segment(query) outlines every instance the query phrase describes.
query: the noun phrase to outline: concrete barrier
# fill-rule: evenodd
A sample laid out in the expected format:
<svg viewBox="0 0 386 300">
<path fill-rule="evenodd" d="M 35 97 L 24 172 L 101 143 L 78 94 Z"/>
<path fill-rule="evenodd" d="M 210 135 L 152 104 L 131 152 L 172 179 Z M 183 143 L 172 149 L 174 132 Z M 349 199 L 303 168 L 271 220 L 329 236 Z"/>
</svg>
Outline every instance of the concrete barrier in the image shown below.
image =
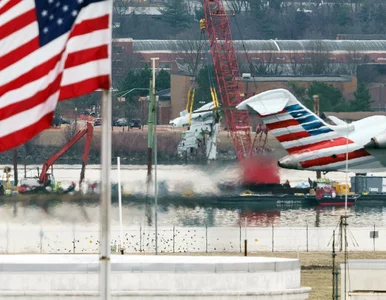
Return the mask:
<svg viewBox="0 0 386 300">
<path fill-rule="evenodd" d="M 113 255 L 111 259 L 112 274 L 111 279 L 111 286 L 113 299 L 169 299 L 174 300 L 185 299 L 219 299 L 223 300 L 238 299 L 273 300 L 301 300 L 308 299 L 310 288 L 300 287 L 300 264 L 298 260 L 292 259 L 248 257 L 233 257 L 219 256 L 215 257 L 193 256 L 129 256 Z M 99 261 L 97 255 L 0 255 L 0 299 L 88 299 L 98 299 L 99 273 Z"/>
<path fill-rule="evenodd" d="M 185 227 L 159 226 L 158 231 L 158 251 L 163 253 L 224 252 L 244 252 L 244 239 L 248 239 L 248 252 L 269 251 L 273 252 L 288 251 L 331 251 L 333 233 L 335 229 L 336 249 L 340 249 L 340 234 L 338 228 L 325 227 L 321 228 L 309 227 L 248 227 L 247 229 L 240 227 Z M 0 253 L 82 253 L 98 253 L 99 245 L 99 234 L 98 225 L 94 224 L 85 225 L 81 224 L 73 225 L 40 225 L 0 224 Z M 155 248 L 155 236 L 154 227 L 129 226 L 123 228 L 123 246 L 127 253 L 153 253 Z M 349 228 L 349 251 L 386 251 L 386 228 L 375 228 L 378 233 L 378 237 L 373 239 L 370 234 L 375 227 L 355 228 Z M 113 225 L 111 247 L 118 246 L 120 240 L 118 227 Z"/>
<path fill-rule="evenodd" d="M 386 286 L 385 282 L 386 272 L 386 260 L 348 260 L 347 271 L 347 278 L 346 275 L 346 269 L 344 264 L 341 264 L 341 291 L 342 299 L 353 300 L 386 300 Z"/>
</svg>

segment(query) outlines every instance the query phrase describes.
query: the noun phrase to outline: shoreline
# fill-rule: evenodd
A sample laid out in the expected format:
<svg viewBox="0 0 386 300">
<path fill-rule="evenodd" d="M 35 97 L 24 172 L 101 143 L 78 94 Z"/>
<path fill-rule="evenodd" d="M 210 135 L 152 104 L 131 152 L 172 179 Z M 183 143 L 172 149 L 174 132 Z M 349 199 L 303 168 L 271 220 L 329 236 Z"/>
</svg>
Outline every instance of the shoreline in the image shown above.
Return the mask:
<svg viewBox="0 0 386 300">
<path fill-rule="evenodd" d="M 29 142 L 17 148 L 18 160 L 18 164 L 43 164 L 46 160 L 60 149 L 73 135 L 68 126 L 64 126 L 58 129 L 50 129 L 46 130 Z M 128 131 L 118 127 L 114 127 L 112 138 L 112 162 L 119 156 L 123 164 L 147 164 L 147 130 L 136 130 L 132 129 Z M 182 135 L 183 131 L 173 128 L 158 132 L 158 164 L 171 164 L 182 165 L 187 164 L 198 165 L 207 163 L 204 153 L 200 153 L 196 156 L 186 158 L 177 156 L 177 147 Z M 237 161 L 235 153 L 231 139 L 227 131 L 219 131 L 217 142 L 218 148 L 218 156 L 217 161 L 224 162 L 230 162 Z M 84 138 L 56 161 L 56 164 L 80 164 L 83 153 Z M 101 137 L 101 133 L 98 127 L 95 127 L 94 133 L 90 150 L 88 164 L 100 164 Z M 272 149 L 272 153 L 277 159 L 285 155 L 285 151 L 280 144 L 272 135 L 268 134 L 267 141 L 267 148 Z M 13 150 L 4 152 L 0 157 L 0 164 L 11 164 L 13 160 Z M 252 140 L 255 134 L 252 133 Z"/>
</svg>

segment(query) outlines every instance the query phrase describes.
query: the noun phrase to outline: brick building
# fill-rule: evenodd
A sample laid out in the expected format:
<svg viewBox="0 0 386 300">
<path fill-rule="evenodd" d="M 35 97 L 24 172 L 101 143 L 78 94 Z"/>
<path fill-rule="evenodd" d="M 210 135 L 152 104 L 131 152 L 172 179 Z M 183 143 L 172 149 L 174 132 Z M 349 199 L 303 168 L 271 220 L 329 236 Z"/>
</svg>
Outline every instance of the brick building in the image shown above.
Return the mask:
<svg viewBox="0 0 386 300">
<path fill-rule="evenodd" d="M 339 70 L 344 66 L 355 73 L 355 66 L 365 63 L 370 63 L 381 64 L 386 62 L 386 40 L 253 40 L 241 41 L 235 40 L 234 44 L 240 63 L 247 62 L 246 49 L 248 54 L 248 59 L 256 64 L 267 64 L 280 66 L 281 74 L 293 75 L 299 65 L 310 64 L 314 62 L 323 61 L 330 71 Z M 181 71 L 181 67 L 187 61 L 189 56 L 198 55 L 193 45 L 199 41 L 163 40 L 135 40 L 128 38 L 116 39 L 113 43 L 113 71 L 115 75 L 120 75 L 124 74 L 124 63 L 128 56 L 134 56 L 140 63 L 140 65 L 150 64 L 150 57 L 159 57 L 160 59 L 156 63 L 156 67 L 174 72 Z M 201 59 L 201 63 L 204 64 L 208 62 L 208 46 L 205 42 Z"/>
</svg>

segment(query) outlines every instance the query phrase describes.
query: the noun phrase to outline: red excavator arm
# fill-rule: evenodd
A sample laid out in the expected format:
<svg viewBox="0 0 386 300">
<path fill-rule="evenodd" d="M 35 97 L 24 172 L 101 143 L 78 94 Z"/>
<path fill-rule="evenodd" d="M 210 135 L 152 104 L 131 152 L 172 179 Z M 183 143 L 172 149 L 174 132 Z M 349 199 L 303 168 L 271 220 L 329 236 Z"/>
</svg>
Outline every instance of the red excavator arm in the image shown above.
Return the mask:
<svg viewBox="0 0 386 300">
<path fill-rule="evenodd" d="M 83 129 L 79 131 L 72 137 L 70 141 L 63 146 L 58 152 L 53 155 L 43 164 L 42 171 L 40 175 L 40 181 L 45 187 L 48 182 L 47 171 L 49 170 L 50 166 L 54 164 L 56 160 L 69 150 L 69 149 L 85 135 L 87 134 L 86 139 L 84 151 L 82 158 L 82 167 L 79 184 L 80 185 L 84 178 L 85 174 L 85 168 L 87 164 L 93 133 L 93 126 L 89 123 L 87 123 L 87 126 Z"/>
</svg>

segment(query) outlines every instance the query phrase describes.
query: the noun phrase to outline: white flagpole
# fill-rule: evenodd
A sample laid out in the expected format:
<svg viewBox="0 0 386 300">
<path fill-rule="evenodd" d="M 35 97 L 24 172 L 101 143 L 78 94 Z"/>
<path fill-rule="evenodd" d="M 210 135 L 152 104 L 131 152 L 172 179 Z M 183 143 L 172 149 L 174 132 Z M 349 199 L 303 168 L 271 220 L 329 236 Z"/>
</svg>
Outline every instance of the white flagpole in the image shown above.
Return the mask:
<svg viewBox="0 0 386 300">
<path fill-rule="evenodd" d="M 100 207 L 100 270 L 100 300 L 110 300 L 111 298 L 110 284 L 111 278 L 111 266 L 110 262 L 111 250 L 110 244 L 111 238 L 111 219 L 110 215 L 111 203 L 111 179 L 110 175 L 111 165 L 111 150 L 112 132 L 111 128 L 112 122 L 112 103 L 111 90 L 104 90 L 102 97 L 102 115 L 101 150 L 101 184 Z M 113 0 L 108 0 L 109 4 L 109 14 L 110 31 L 109 54 L 110 62 L 111 64 L 112 50 L 112 26 Z M 112 82 L 111 77 L 109 82 Z"/>
<path fill-rule="evenodd" d="M 157 108 L 158 104 L 157 99 L 155 81 L 156 77 L 155 70 L 155 61 L 160 59 L 158 57 L 156 58 L 151 58 L 152 62 L 152 73 L 153 79 L 152 83 L 153 97 L 155 98 L 155 102 L 154 109 L 155 107 L 154 116 L 154 124 L 153 128 L 154 134 L 154 178 L 155 204 L 154 212 L 155 228 L 155 254 L 158 255 L 158 192 L 157 169 L 157 116 Z"/>
<path fill-rule="evenodd" d="M 100 299 L 105 300 L 110 300 L 110 274 L 111 270 L 110 261 L 111 248 L 110 246 L 111 234 L 110 230 L 111 222 L 110 216 L 111 196 L 111 181 L 110 177 L 111 163 L 111 126 L 112 122 L 111 95 L 111 91 L 103 91 L 102 104 L 102 134 L 101 141 L 102 139 L 101 154 L 101 188 L 100 211 L 100 228 L 101 232 L 100 239 Z"/>
<path fill-rule="evenodd" d="M 123 254 L 123 230 L 122 211 L 122 202 L 121 187 L 121 183 L 120 164 L 120 157 L 117 157 L 117 168 L 118 176 L 117 175 L 118 182 L 118 194 L 119 208 L 119 212 L 120 230 L 120 247 L 119 251 Z"/>
</svg>

